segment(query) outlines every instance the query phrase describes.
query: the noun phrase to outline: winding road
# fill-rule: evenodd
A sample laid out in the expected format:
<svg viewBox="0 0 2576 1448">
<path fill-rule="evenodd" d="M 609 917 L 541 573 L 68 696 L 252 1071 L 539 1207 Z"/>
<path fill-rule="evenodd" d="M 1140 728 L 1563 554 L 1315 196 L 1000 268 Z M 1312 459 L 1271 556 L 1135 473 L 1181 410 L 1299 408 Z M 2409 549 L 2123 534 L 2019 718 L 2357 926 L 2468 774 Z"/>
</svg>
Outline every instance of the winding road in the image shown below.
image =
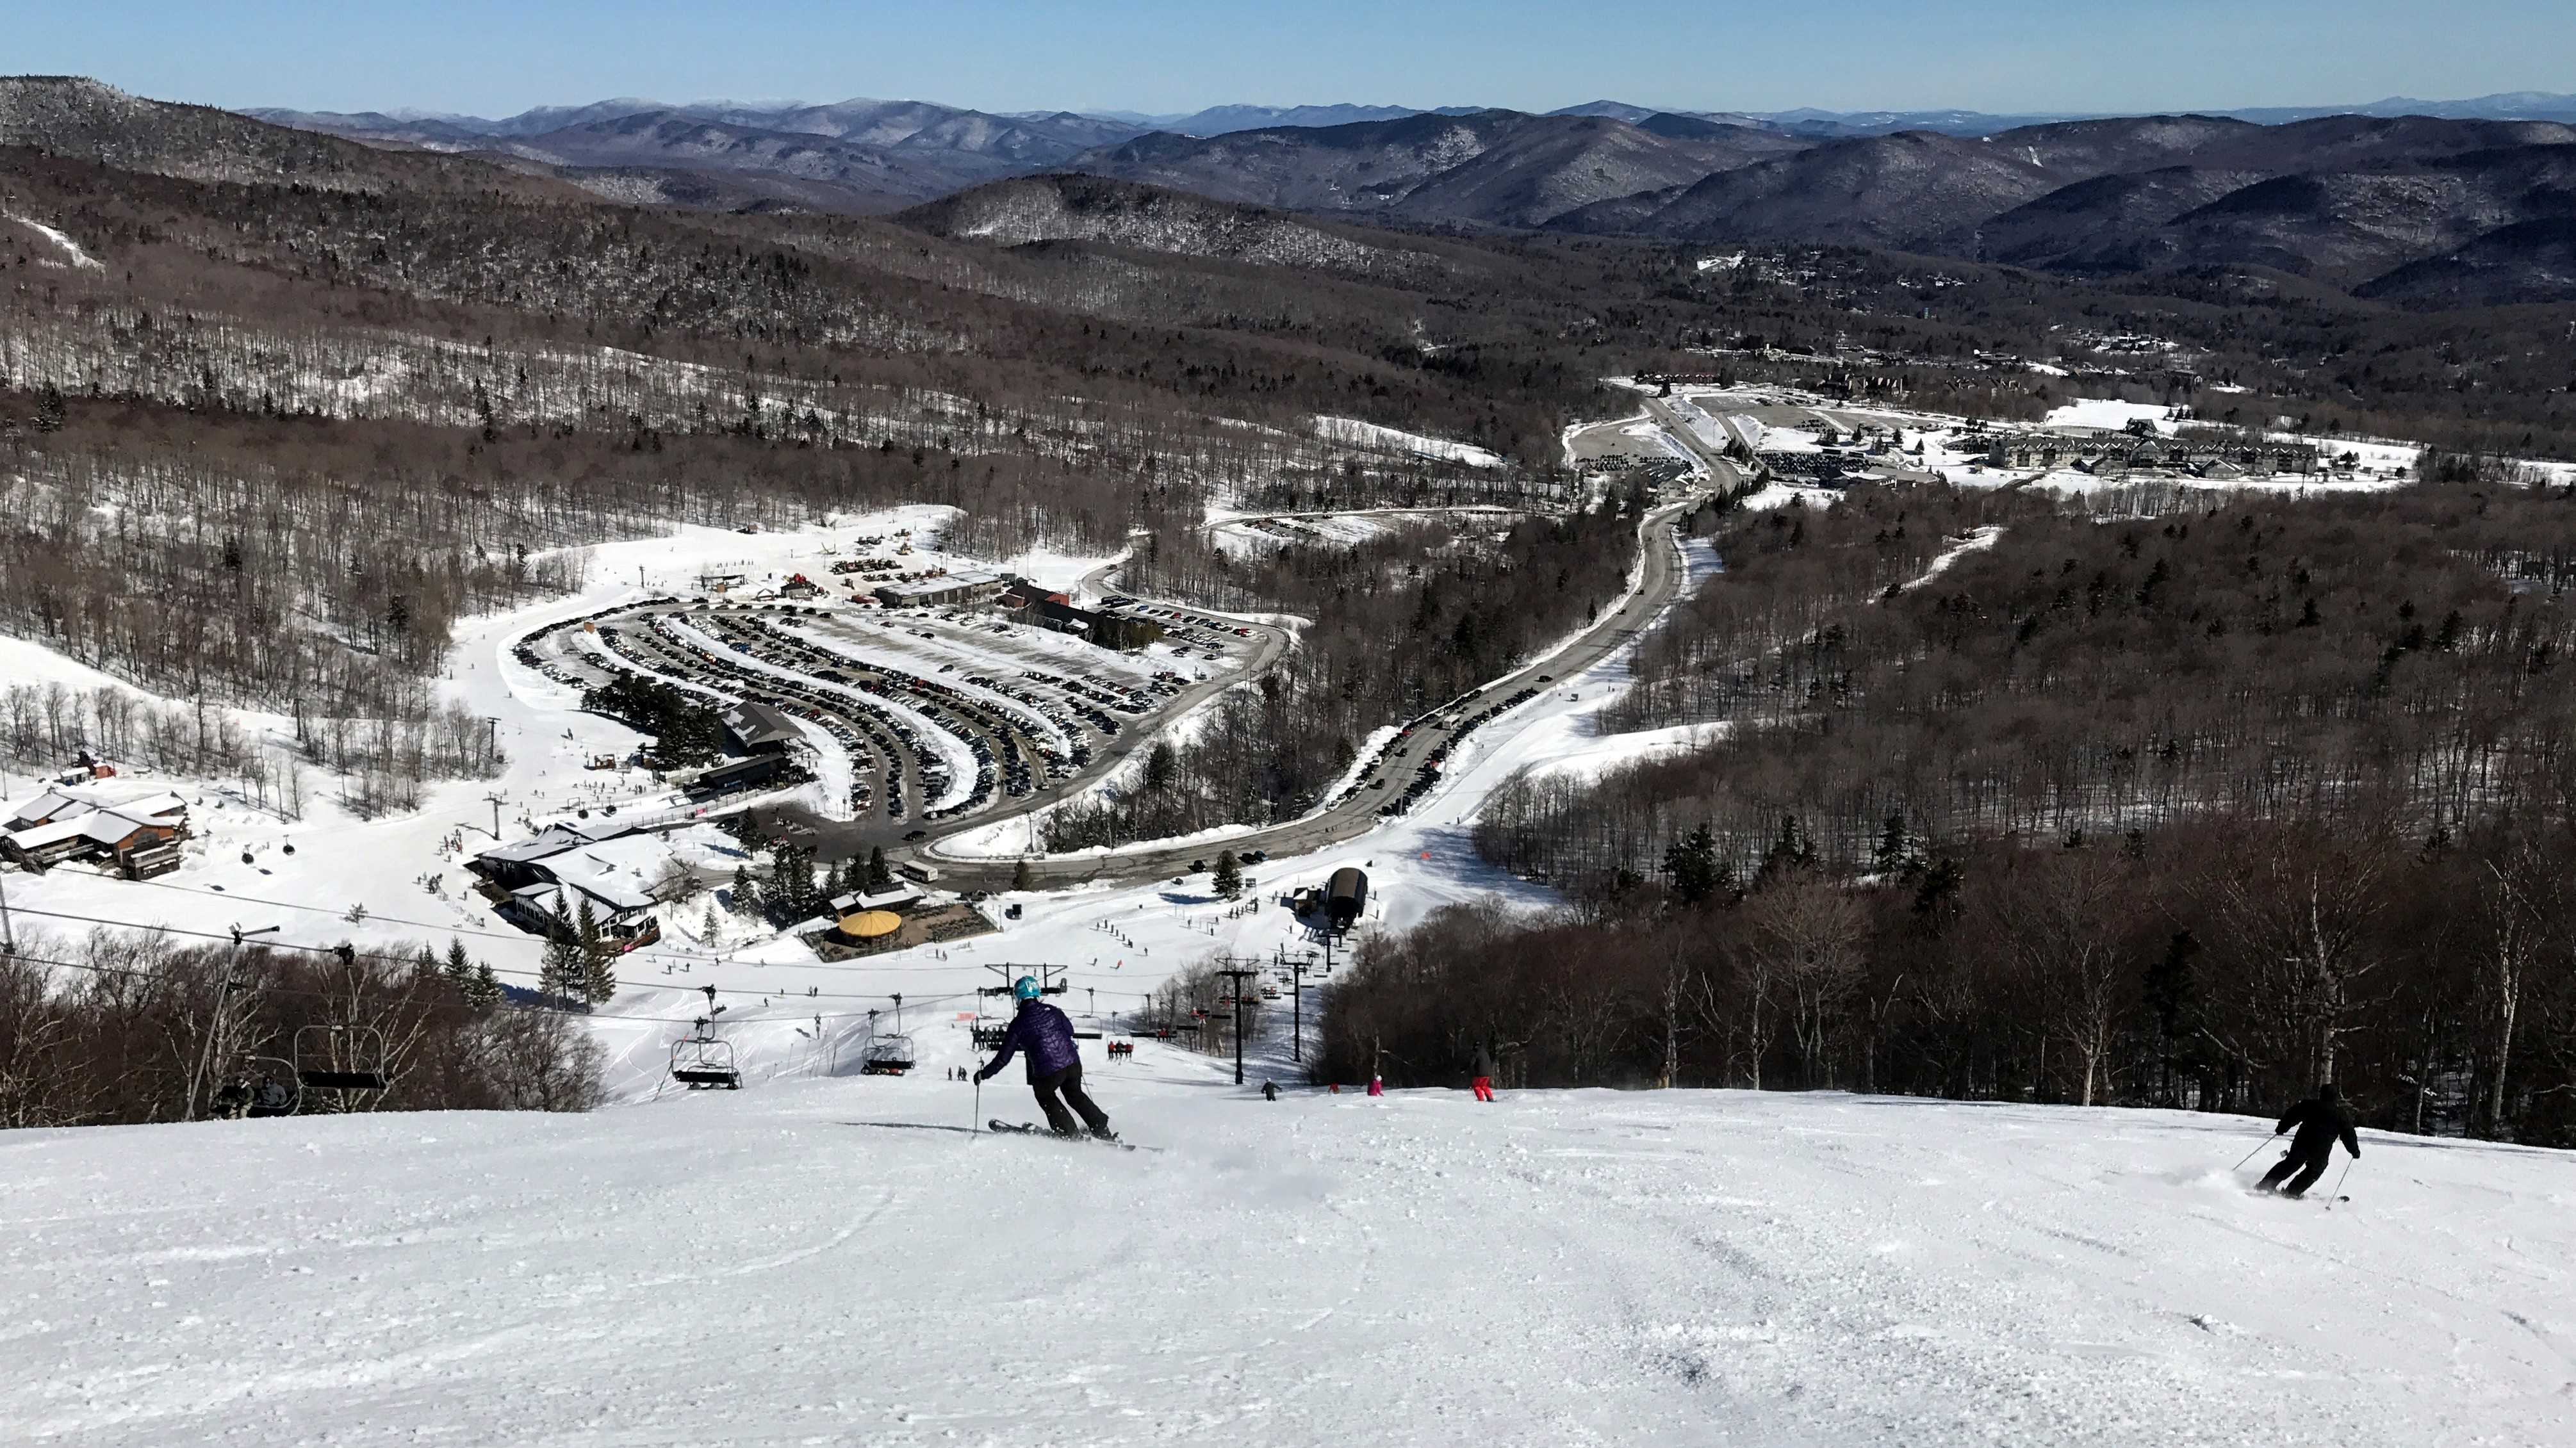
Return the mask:
<svg viewBox="0 0 2576 1448">
<path fill-rule="evenodd" d="M 1381 823 L 1377 810 L 1410 780 L 1429 754 L 1448 741 L 1450 724 L 1464 711 L 1451 707 L 1398 743 L 1370 773 L 1389 782 L 1384 790 L 1362 790 L 1315 814 L 1221 841 L 1167 845 L 1145 844 L 1111 853 L 1051 858 L 1031 855 L 1025 863 L 1035 883 L 1042 887 L 1094 882 L 1128 883 L 1180 874 L 1220 849 L 1261 850 L 1281 856 L 1313 852 L 1355 838 Z M 1635 586 L 1592 626 L 1543 656 L 1485 685 L 1474 697 L 1479 704 L 1508 698 L 1520 688 L 1581 673 L 1635 641 L 1676 597 L 1686 577 L 1676 529 L 1677 519 L 1700 502 L 1697 494 L 1648 513 L 1640 522 L 1640 559 Z M 934 839 L 920 849 L 890 854 L 890 858 L 918 860 L 939 870 L 943 888 L 998 890 L 1009 887 L 1021 862 L 1013 859 L 958 859 L 937 853 Z M 1516 725 L 1509 714 L 1487 725 L 1486 739 L 1507 735 Z M 1731 477 L 1734 469 L 1703 447 L 1694 448 L 1723 471 L 1718 477 Z M 1694 445 L 1688 430 L 1666 415 L 1665 424 Z M 977 816 L 971 827 L 982 828 L 996 816 Z"/>
</svg>

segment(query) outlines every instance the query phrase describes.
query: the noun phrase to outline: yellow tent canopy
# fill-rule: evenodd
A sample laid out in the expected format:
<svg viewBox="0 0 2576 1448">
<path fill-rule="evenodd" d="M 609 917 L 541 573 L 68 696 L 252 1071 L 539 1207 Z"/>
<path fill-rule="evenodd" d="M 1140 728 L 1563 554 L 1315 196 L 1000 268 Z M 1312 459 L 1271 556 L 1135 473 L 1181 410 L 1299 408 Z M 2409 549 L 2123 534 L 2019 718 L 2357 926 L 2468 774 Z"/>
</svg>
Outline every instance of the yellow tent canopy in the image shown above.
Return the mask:
<svg viewBox="0 0 2576 1448">
<path fill-rule="evenodd" d="M 881 910 L 866 910 L 840 916 L 839 927 L 844 934 L 856 939 L 872 939 L 891 934 L 901 927 L 901 917 L 893 912 Z"/>
</svg>

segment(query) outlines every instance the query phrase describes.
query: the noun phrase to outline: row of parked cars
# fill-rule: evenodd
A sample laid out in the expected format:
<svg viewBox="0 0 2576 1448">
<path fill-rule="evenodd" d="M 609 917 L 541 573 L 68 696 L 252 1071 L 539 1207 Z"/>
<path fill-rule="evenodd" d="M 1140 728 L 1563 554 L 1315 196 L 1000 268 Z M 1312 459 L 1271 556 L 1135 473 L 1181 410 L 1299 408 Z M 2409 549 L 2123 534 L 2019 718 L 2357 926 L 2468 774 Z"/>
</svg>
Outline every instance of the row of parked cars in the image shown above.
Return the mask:
<svg viewBox="0 0 2576 1448">
<path fill-rule="evenodd" d="M 1380 807 L 1380 816 L 1395 816 L 1406 812 L 1439 780 L 1449 752 L 1458 742 L 1503 713 L 1538 696 L 1541 690 L 1529 686 L 1452 726 L 1443 726 L 1436 723 L 1419 726 L 1433 729 L 1448 728 L 1448 737 L 1427 755 L 1401 794 Z M 1385 788 L 1386 782 L 1382 775 L 1366 784 L 1366 788 Z M 1415 732 L 1409 727 L 1398 735 L 1398 742 Z"/>
<path fill-rule="evenodd" d="M 868 709 L 867 696 L 888 694 L 890 688 L 936 690 L 938 695 L 905 701 L 937 727 L 966 744 L 978 762 L 977 776 L 964 799 L 923 811 L 925 820 L 948 818 L 988 804 L 1003 779 L 988 742 L 935 698 L 954 699 L 955 693 L 931 681 L 898 674 L 887 680 L 866 675 L 853 680 L 832 665 L 845 661 L 760 619 L 704 619 L 719 642 L 774 669 L 815 679 L 811 687 L 761 674 L 765 688 L 797 694 L 847 713 L 845 700 L 867 710 L 879 724 L 895 733 L 915 760 L 925 797 L 934 798 L 946 791 L 954 775 L 944 754 L 928 745 L 908 721 L 890 710 Z M 979 717 L 977 723 L 987 728 L 998 727 Z M 816 690 L 827 688 L 831 691 L 817 699 Z M 902 817 L 889 808 L 890 818 Z"/>
<path fill-rule="evenodd" d="M 919 762 L 923 794 L 934 796 L 947 780 L 944 762 L 926 749 L 905 720 L 875 711 L 853 712 L 842 699 L 820 689 L 743 666 L 739 659 L 707 648 L 677 627 L 686 620 L 694 627 L 714 622 L 706 612 L 690 621 L 674 610 L 649 616 L 652 639 L 666 666 L 691 666 L 727 686 L 714 691 L 763 703 L 818 724 L 849 753 L 855 769 L 864 772 L 871 759 L 883 760 L 886 817 L 900 821 L 907 813 L 902 786 L 905 761 L 909 757 Z M 732 654 L 751 654 L 750 647 L 738 641 L 719 640 Z M 632 643 L 622 639 L 611 642 L 624 654 Z M 706 678 L 691 680 L 706 687 Z"/>
</svg>

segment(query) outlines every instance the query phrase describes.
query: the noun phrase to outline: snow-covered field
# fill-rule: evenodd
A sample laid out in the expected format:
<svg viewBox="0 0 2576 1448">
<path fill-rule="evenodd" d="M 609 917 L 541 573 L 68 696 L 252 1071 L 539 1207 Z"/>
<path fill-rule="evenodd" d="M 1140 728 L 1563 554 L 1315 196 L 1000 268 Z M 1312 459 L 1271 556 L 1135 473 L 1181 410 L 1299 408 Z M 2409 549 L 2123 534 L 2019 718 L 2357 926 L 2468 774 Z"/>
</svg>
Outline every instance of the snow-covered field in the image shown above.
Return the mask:
<svg viewBox="0 0 2576 1448">
<path fill-rule="evenodd" d="M 1504 459 L 1489 450 L 1462 442 L 1418 434 L 1350 418 L 1319 415 L 1313 420 L 1317 435 L 1327 441 L 1344 445 L 1407 453 L 1479 467 L 1500 467 Z"/>
<path fill-rule="evenodd" d="M 2563 1153 L 2370 1134 L 2340 1206 L 2250 1196 L 2228 1171 L 2270 1125 L 2236 1117 L 1717 1091 L 1514 1093 L 1481 1107 L 1461 1089 L 1260 1098 L 1214 1063 L 1147 1043 L 1118 1067 L 1092 1055 L 1090 1085 L 1139 1153 L 972 1133 L 974 1088 L 923 1075 L 794 1081 L 581 1116 L 392 1115 L 13 1133 L 0 1140 L 0 1297 L 9 1302 L 0 1412 L 11 1441 L 72 1444 L 696 1444 L 2115 1445 L 2545 1445 L 2576 1439 L 2576 1186 Z M 1024 1088 L 995 1082 L 982 1114 L 1031 1116 Z"/>
<path fill-rule="evenodd" d="M 2115 431 L 2124 429 L 2130 422 L 2142 420 L 2151 424 L 2160 434 L 2171 435 L 2176 429 L 2171 419 L 2173 409 L 2164 405 L 2131 403 L 2101 399 L 2080 399 L 2075 402 L 2052 409 L 2044 419 L 2044 425 L 2054 428 L 2092 428 Z"/>
</svg>

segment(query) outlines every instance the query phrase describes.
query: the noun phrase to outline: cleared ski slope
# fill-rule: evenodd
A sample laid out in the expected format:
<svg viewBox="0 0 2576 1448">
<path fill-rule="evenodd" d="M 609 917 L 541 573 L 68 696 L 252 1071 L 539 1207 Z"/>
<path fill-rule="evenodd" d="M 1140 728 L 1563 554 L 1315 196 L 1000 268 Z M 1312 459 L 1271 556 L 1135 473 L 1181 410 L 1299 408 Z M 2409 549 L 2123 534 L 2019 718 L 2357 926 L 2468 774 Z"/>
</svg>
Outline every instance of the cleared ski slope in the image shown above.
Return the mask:
<svg viewBox="0 0 2576 1448">
<path fill-rule="evenodd" d="M 2234 1118 L 1735 1093 L 1518 1093 L 1481 1108 L 1461 1092 L 1289 1096 L 1267 1105 L 1201 1060 L 1143 1046 L 1130 1065 L 1092 1063 L 1095 1091 L 1131 1138 L 1169 1148 L 1133 1154 L 969 1134 L 970 1088 L 921 1077 L 804 1080 L 579 1116 L 409 1115 L 0 1134 L 0 1441 L 94 1445 L 233 1444 L 1903 1444 L 2540 1444 L 2576 1442 L 2576 1162 L 2559 1153 L 2369 1136 L 2345 1208 L 2251 1197 L 2225 1171 L 2269 1126 Z M 1024 1090 L 994 1085 L 986 1114 L 1028 1117 Z"/>
</svg>

